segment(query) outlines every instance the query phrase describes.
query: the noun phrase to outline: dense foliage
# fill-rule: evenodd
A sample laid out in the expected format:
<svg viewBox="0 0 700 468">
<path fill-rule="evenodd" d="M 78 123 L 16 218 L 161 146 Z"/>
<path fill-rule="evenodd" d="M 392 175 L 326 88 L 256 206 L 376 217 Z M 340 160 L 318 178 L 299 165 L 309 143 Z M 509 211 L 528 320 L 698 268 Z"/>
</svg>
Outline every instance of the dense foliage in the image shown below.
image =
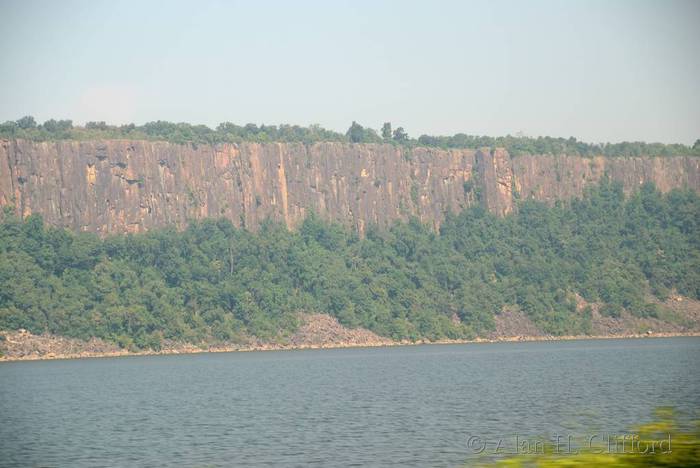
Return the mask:
<svg viewBox="0 0 700 468">
<path fill-rule="evenodd" d="M 236 341 L 249 334 L 272 340 L 295 329 L 298 311 L 330 313 L 348 326 L 363 326 L 389 337 L 415 339 L 463 338 L 485 333 L 494 327 L 494 316 L 505 307 L 519 307 L 546 331 L 555 334 L 588 332 L 590 325 L 590 308 L 576 310 L 575 293 L 589 301 L 606 303 L 602 313 L 615 316 L 623 309 L 642 316 L 655 316 L 660 310 L 648 301 L 650 292 L 662 298 L 673 288 L 689 297 L 700 298 L 700 199 L 695 192 L 677 190 L 663 196 L 649 184 L 626 200 L 620 185 L 606 181 L 582 199 L 549 207 L 533 201 L 522 201 L 517 214 L 499 219 L 477 206 L 457 215 L 448 214 L 439 234 L 418 222 L 398 223 L 387 231 L 370 228 L 363 239 L 346 229 L 311 216 L 294 233 L 268 221 L 257 234 L 236 228 L 227 220 L 209 220 L 193 224 L 182 233 L 168 228 L 144 234 L 112 236 L 105 239 L 44 226 L 39 215 L 20 220 L 7 210 L 0 228 L 0 328 L 53 333 L 84 338 L 98 336 L 125 346 L 158 347 L 163 339 L 190 341 Z"/>
<path fill-rule="evenodd" d="M 263 125 L 249 124 L 241 126 L 225 122 L 212 129 L 204 125 L 195 125 L 162 121 L 150 122 L 140 126 L 132 124 L 117 126 L 108 125 L 104 122 L 87 122 L 84 127 L 74 127 L 71 120 L 49 120 L 40 125 L 30 115 L 15 121 L 8 121 L 0 125 L 0 138 L 19 138 L 39 141 L 69 139 L 85 140 L 100 139 L 131 139 L 162 140 L 180 144 L 207 144 L 251 142 L 301 142 L 309 144 L 324 141 L 362 143 L 388 143 L 410 147 L 471 148 L 504 147 L 514 156 L 525 154 L 565 154 L 589 157 L 602 155 L 610 157 L 695 155 L 700 157 L 700 139 L 691 147 L 680 144 L 671 144 L 632 142 L 593 144 L 581 142 L 572 137 L 568 138 L 511 136 L 496 137 L 468 135 L 462 133 L 451 136 L 435 136 L 423 135 L 416 139 L 409 136 L 401 126 L 393 130 L 390 122 L 384 123 L 380 134 L 373 129 L 365 127 L 353 121 L 348 131 L 344 134 L 324 129 L 317 125 L 305 127 L 294 125 Z"/>
</svg>

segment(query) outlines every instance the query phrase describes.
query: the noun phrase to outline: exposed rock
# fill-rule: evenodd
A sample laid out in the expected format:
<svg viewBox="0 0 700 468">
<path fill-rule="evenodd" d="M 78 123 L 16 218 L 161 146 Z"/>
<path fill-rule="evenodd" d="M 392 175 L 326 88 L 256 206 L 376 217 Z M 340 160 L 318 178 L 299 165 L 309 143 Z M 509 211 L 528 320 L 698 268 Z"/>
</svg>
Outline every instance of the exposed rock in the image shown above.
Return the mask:
<svg viewBox="0 0 700 468">
<path fill-rule="evenodd" d="M 659 317 L 640 317 L 633 315 L 628 311 L 623 310 L 619 317 L 609 317 L 600 314 L 600 304 L 595 303 L 591 304 L 586 303 L 581 297 L 577 295 L 577 306 L 579 310 L 589 305 L 591 309 L 591 334 L 600 336 L 615 335 L 627 335 L 677 333 L 687 333 L 700 332 L 700 301 L 677 295 L 671 295 L 666 301 L 662 302 L 652 297 L 647 298 L 651 302 L 656 302 L 660 307 L 661 313 Z"/>
<path fill-rule="evenodd" d="M 476 153 L 479 177 L 479 181 L 482 185 L 481 189 L 482 195 L 482 201 L 485 207 L 490 211 L 499 215 L 506 215 L 514 211 L 513 188 L 514 176 L 510 157 L 506 151 L 502 149 L 498 149 L 491 151 L 484 149 Z"/>
<path fill-rule="evenodd" d="M 130 351 L 96 338 L 85 341 L 47 334 L 34 335 L 24 330 L 14 331 L 0 331 L 0 361 L 86 358 L 91 357 L 111 357 L 131 355 L 176 354 L 212 352 L 226 352 L 265 351 L 301 349 L 395 346 L 402 345 L 480 343 L 522 341 L 544 341 L 616 338 L 632 338 L 690 336 L 700 336 L 700 301 L 673 298 L 669 300 L 683 303 L 679 311 L 681 322 L 666 322 L 655 319 L 639 319 L 626 314 L 621 318 L 613 319 L 601 317 L 594 308 L 593 317 L 594 329 L 592 335 L 555 336 L 543 334 L 524 313 L 514 308 L 507 308 L 495 317 L 496 330 L 487 337 L 480 337 L 473 340 L 447 339 L 431 342 L 426 340 L 410 341 L 395 341 L 361 328 L 351 329 L 343 326 L 335 318 L 325 314 L 300 314 L 301 323 L 297 331 L 290 338 L 281 338 L 277 341 L 263 341 L 253 337 L 244 338 L 243 343 L 202 343 L 198 345 L 165 340 L 161 349 L 157 350 Z"/>
<path fill-rule="evenodd" d="M 22 216 L 40 212 L 49 224 L 102 234 L 144 231 L 169 224 L 182 228 L 191 220 L 209 217 L 226 217 L 236 225 L 254 229 L 268 217 L 294 228 L 313 210 L 322 217 L 351 226 L 362 233 L 370 222 L 383 226 L 413 216 L 438 228 L 446 211 L 457 212 L 478 202 L 499 216 L 515 211 L 517 198 L 532 198 L 549 202 L 581 195 L 586 187 L 599 181 L 604 174 L 622 182 L 628 192 L 649 180 L 663 191 L 685 186 L 700 191 L 700 157 L 585 158 L 569 156 L 520 156 L 512 159 L 505 150 L 445 150 L 434 148 L 408 149 L 387 144 L 297 143 L 182 145 L 163 142 L 115 140 L 35 142 L 19 140 L 0 140 L 0 206 L 13 205 Z"/>
<path fill-rule="evenodd" d="M 690 323 L 686 321 L 677 321 L 662 320 L 655 318 L 648 318 L 636 317 L 625 311 L 621 312 L 620 317 L 607 317 L 603 316 L 595 309 L 592 315 L 592 333 L 595 335 L 629 335 L 644 334 L 651 335 L 655 333 L 683 333 L 696 331 L 700 331 L 699 323 Z"/>
<path fill-rule="evenodd" d="M 647 299 L 652 302 L 656 302 L 660 306 L 661 312 L 660 317 L 640 317 L 633 315 L 628 311 L 622 311 L 619 317 L 610 317 L 604 316 L 599 312 L 601 304 L 595 303 L 587 303 L 581 296 L 576 295 L 577 310 L 581 314 L 585 308 L 590 307 L 591 317 L 590 337 L 628 337 L 644 335 L 651 336 L 657 336 L 684 334 L 695 334 L 700 332 L 700 301 L 673 294 L 663 303 L 651 297 Z M 544 334 L 526 314 L 514 307 L 507 307 L 494 317 L 495 325 L 495 330 L 486 337 L 491 340 L 501 340 L 566 339 L 571 337 L 552 336 Z"/>
<path fill-rule="evenodd" d="M 0 360 L 28 360 L 118 356 L 137 354 L 174 354 L 189 353 L 295 349 L 382 346 L 396 345 L 395 341 L 378 335 L 364 328 L 348 328 L 340 324 L 335 318 L 325 314 L 300 314 L 300 327 L 290 338 L 273 341 L 263 341 L 253 337 L 244 337 L 243 343 L 202 343 L 198 345 L 164 340 L 162 348 L 156 351 L 152 350 L 130 351 L 97 338 L 93 338 L 86 341 L 49 334 L 35 335 L 25 330 L 11 331 L 0 331 Z"/>
<path fill-rule="evenodd" d="M 698 300 L 686 297 L 673 293 L 665 301 L 661 303 L 665 308 L 677 317 L 680 318 L 680 322 L 688 328 L 700 330 L 700 300 Z"/>
<path fill-rule="evenodd" d="M 302 316 L 302 324 L 292 337 L 290 338 L 289 343 L 292 347 L 338 347 L 361 346 L 378 346 L 396 344 L 393 340 L 378 335 L 364 328 L 358 328 L 350 329 L 340 324 L 334 317 L 324 314 L 308 314 Z"/>
<path fill-rule="evenodd" d="M 510 339 L 516 337 L 543 337 L 545 335 L 532 321 L 525 313 L 515 308 L 507 307 L 494 317 L 495 329 L 488 337 L 495 340 L 502 339 Z"/>
<path fill-rule="evenodd" d="M 113 354 L 119 354 L 124 351 L 114 344 L 95 338 L 86 341 L 46 334 L 42 335 L 33 335 L 25 330 L 0 332 L 0 356 L 4 359 L 14 360 L 21 359 L 31 359 L 56 358 L 65 356 L 78 357 L 86 357 Z"/>
</svg>

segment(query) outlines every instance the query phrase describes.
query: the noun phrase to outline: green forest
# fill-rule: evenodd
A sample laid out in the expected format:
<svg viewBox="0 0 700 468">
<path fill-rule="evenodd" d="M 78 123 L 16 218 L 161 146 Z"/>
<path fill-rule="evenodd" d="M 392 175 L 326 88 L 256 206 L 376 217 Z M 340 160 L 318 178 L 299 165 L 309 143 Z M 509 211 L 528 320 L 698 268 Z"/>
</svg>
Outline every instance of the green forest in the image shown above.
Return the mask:
<svg viewBox="0 0 700 468">
<path fill-rule="evenodd" d="M 278 340 L 296 330 L 299 312 L 330 313 L 349 327 L 363 326 L 381 335 L 401 339 L 469 338 L 485 334 L 494 327 L 494 316 L 505 307 L 518 307 L 546 332 L 553 334 L 584 334 L 590 331 L 591 307 L 576 310 L 575 293 L 591 303 L 604 303 L 601 313 L 615 317 L 625 310 L 638 316 L 656 316 L 662 312 L 651 296 L 663 299 L 673 290 L 692 298 L 700 298 L 700 197 L 691 190 L 676 190 L 664 195 L 648 184 L 626 199 L 619 184 L 605 180 L 582 198 L 550 207 L 535 201 L 520 201 L 517 213 L 500 219 L 478 206 L 457 214 L 448 213 L 438 233 L 414 219 L 383 230 L 371 226 L 362 238 L 349 229 L 311 216 L 294 232 L 268 221 L 256 233 L 234 227 L 227 219 L 214 219 L 193 223 L 185 230 L 164 229 L 136 235 L 118 235 L 105 238 L 46 226 L 37 214 L 21 220 L 6 208 L 0 228 L 0 329 L 23 329 L 80 338 L 99 337 L 129 348 L 159 348 L 165 339 L 193 343 L 240 342 L 251 335 L 267 340 Z"/>
<path fill-rule="evenodd" d="M 178 144 L 209 144 L 255 142 L 300 142 L 308 144 L 325 141 L 351 143 L 382 143 L 413 147 L 462 148 L 471 149 L 503 147 L 513 156 L 528 154 L 563 154 L 590 157 L 603 155 L 609 157 L 656 156 L 700 156 L 700 139 L 693 145 L 632 142 L 594 144 L 582 142 L 573 137 L 567 138 L 515 136 L 509 135 L 500 137 L 480 136 L 461 133 L 450 136 L 436 136 L 422 135 L 417 138 L 410 137 L 402 127 L 392 128 L 391 122 L 385 122 L 379 132 L 353 121 L 345 134 L 325 129 L 318 125 L 303 126 L 293 125 L 259 125 L 251 123 L 242 126 L 227 122 L 221 123 L 214 130 L 207 126 L 163 121 L 150 122 L 138 126 L 134 124 L 110 125 L 103 121 L 87 122 L 84 127 L 74 126 L 72 121 L 50 119 L 39 125 L 32 116 L 25 116 L 17 120 L 0 123 L 0 138 L 17 138 L 37 141 L 119 139 L 167 141 Z"/>
</svg>

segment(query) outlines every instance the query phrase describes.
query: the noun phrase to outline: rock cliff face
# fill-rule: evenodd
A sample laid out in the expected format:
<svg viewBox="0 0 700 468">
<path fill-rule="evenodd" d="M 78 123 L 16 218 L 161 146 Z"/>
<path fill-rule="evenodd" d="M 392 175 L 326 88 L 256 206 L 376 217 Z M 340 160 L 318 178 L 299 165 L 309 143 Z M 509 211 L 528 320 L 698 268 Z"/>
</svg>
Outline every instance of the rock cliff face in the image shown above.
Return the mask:
<svg viewBox="0 0 700 468">
<path fill-rule="evenodd" d="M 312 210 L 324 218 L 350 225 L 362 233 L 368 224 L 388 225 L 395 220 L 414 216 L 438 228 L 446 210 L 457 211 L 477 203 L 502 216 L 515 210 L 517 199 L 533 198 L 549 202 L 581 195 L 586 186 L 598 182 L 604 174 L 623 183 L 628 192 L 647 180 L 655 183 L 663 191 L 686 186 L 700 192 L 700 158 L 689 157 L 587 158 L 568 156 L 522 156 L 512 159 L 505 150 L 445 150 L 430 148 L 405 149 L 387 145 L 328 143 L 306 144 L 283 143 L 201 146 L 126 140 L 34 142 L 19 140 L 0 140 L 0 206 L 12 205 L 24 216 L 39 212 L 48 223 L 101 234 L 143 231 L 168 224 L 183 228 L 190 220 L 208 217 L 227 217 L 236 225 L 254 229 L 268 216 L 294 229 Z"/>
</svg>

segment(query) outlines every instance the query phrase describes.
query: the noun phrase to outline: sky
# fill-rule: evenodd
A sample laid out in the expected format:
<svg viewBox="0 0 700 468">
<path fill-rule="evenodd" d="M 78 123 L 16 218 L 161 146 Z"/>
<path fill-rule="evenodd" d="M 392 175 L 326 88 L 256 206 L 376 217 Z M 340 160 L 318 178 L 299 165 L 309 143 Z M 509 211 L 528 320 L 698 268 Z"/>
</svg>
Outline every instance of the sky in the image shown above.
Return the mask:
<svg viewBox="0 0 700 468">
<path fill-rule="evenodd" d="M 31 114 L 40 122 L 50 118 L 70 118 L 76 123 L 99 119 L 115 124 L 161 120 L 201 123 L 214 127 L 220 122 L 317 125 L 344 132 L 353 120 L 378 130 L 385 121 L 404 127 L 410 136 L 463 133 L 495 136 L 509 134 L 572 136 L 587 142 L 641 141 L 691 144 L 700 137 L 700 1 L 593 0 L 587 1 L 303 1 L 72 1 L 0 0 L 0 122 Z"/>
</svg>

